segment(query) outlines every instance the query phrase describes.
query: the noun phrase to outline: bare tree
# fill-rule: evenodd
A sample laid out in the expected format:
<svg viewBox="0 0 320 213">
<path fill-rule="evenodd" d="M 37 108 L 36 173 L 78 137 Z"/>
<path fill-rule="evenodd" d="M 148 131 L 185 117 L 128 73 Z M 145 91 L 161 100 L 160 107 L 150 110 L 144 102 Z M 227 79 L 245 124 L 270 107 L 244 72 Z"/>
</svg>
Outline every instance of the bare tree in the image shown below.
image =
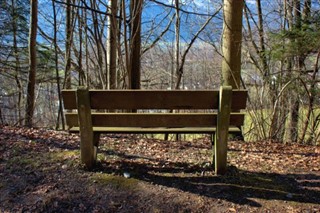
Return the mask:
<svg viewBox="0 0 320 213">
<path fill-rule="evenodd" d="M 64 131 L 65 127 L 64 117 L 62 103 L 61 90 L 60 83 L 59 68 L 58 53 L 57 34 L 57 22 L 56 11 L 55 0 L 52 0 L 53 16 L 53 21 L 54 33 L 53 37 L 54 51 L 55 56 L 54 57 L 55 63 L 56 79 L 58 96 L 59 104 L 58 111 L 58 115 L 57 119 L 56 128 L 57 130 L 59 127 L 60 121 L 61 119 L 62 128 Z"/>
<path fill-rule="evenodd" d="M 36 81 L 37 59 L 37 50 L 36 41 L 37 37 L 38 15 L 38 1 L 36 0 L 30 0 L 30 24 L 29 45 L 29 74 L 27 90 L 26 110 L 25 121 L 25 125 L 29 127 L 33 126 L 33 118 L 35 102 L 35 87 Z"/>
<path fill-rule="evenodd" d="M 128 72 L 129 74 L 129 88 L 134 89 L 140 89 L 141 64 L 141 19 L 143 0 L 131 0 L 130 5 L 130 63 Z"/>
<path fill-rule="evenodd" d="M 175 12 L 176 16 L 175 29 L 175 47 L 174 62 L 175 73 L 178 78 L 178 79 L 176 83 L 175 89 L 179 89 L 182 76 L 182 73 L 179 73 L 180 61 L 180 23 L 180 9 L 179 0 L 175 0 Z"/>
<path fill-rule="evenodd" d="M 18 40 L 18 36 L 17 17 L 16 19 L 17 15 L 16 7 L 17 5 L 15 0 L 11 0 L 12 14 L 13 18 L 12 22 L 13 38 L 13 45 L 15 60 L 15 72 L 14 77 L 17 85 L 18 91 L 18 101 L 17 105 L 18 115 L 18 121 L 19 125 L 22 125 L 22 120 L 23 122 L 21 110 L 22 111 L 21 107 L 22 101 L 22 93 L 23 91 L 22 84 L 19 77 L 20 69 L 20 63 L 18 47 L 17 40 Z"/>
<path fill-rule="evenodd" d="M 116 89 L 117 87 L 117 59 L 118 39 L 118 21 L 116 15 L 117 17 L 118 7 L 118 0 L 111 0 L 110 3 L 110 11 L 111 15 L 109 17 L 109 53 L 108 57 L 109 67 L 109 81 L 110 89 Z"/>
<path fill-rule="evenodd" d="M 66 0 L 66 34 L 65 53 L 65 79 L 64 88 L 70 89 L 71 87 L 71 52 L 72 34 L 72 21 L 71 17 L 72 9 L 71 0 Z"/>
</svg>

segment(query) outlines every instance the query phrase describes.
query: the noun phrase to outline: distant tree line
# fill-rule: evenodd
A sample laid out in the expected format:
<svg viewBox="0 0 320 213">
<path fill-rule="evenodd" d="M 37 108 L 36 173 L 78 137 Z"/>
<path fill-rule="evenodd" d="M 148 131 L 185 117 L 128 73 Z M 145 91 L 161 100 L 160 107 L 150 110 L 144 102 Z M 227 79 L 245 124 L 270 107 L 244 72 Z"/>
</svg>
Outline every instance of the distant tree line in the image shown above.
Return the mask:
<svg viewBox="0 0 320 213">
<path fill-rule="evenodd" d="M 35 0 L 3 0 L 0 4 L 0 82 L 1 86 L 0 99 L 0 123 L 12 125 L 43 126 L 64 128 L 64 119 L 60 93 L 61 89 L 75 88 L 80 85 L 101 89 L 208 89 L 217 88 L 222 84 L 231 84 L 235 88 L 244 88 L 249 90 L 248 111 L 244 132 L 246 140 L 271 140 L 283 142 L 294 142 L 316 144 L 320 139 L 320 90 L 319 85 L 320 29 L 319 2 L 311 0 L 252 1 L 212 1 L 172 0 L 172 2 L 155 0 L 111 0 L 107 1 L 95 0 L 53 0 L 48 3 Z M 232 27 L 227 23 L 229 16 L 239 12 L 244 15 L 241 29 L 241 21 Z M 242 29 L 242 36 L 235 38 L 232 32 L 228 32 L 230 26 L 234 31 Z M 227 55 L 235 52 L 242 57 L 240 61 Z M 234 49 L 225 48 L 228 40 Z M 241 71 L 241 75 L 232 76 L 232 73 Z"/>
</svg>

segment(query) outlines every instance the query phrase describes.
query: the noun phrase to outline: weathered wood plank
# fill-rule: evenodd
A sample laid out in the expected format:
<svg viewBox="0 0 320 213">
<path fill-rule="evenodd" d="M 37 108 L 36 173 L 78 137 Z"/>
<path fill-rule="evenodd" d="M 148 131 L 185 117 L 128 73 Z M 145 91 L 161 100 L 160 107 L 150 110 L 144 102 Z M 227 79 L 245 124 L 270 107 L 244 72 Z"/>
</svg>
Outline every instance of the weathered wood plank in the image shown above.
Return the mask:
<svg viewBox="0 0 320 213">
<path fill-rule="evenodd" d="M 89 90 L 91 109 L 218 109 L 219 100 L 219 90 L 170 90 L 172 91 L 164 90 Z M 244 109 L 246 105 L 247 90 L 234 90 L 232 97 L 234 99 L 232 107 L 233 110 L 237 110 Z M 65 109 L 76 109 L 75 90 L 63 90 L 62 93 Z"/>
<path fill-rule="evenodd" d="M 217 125 L 217 113 L 92 113 L 92 125 L 95 127 L 147 127 L 149 128 L 156 127 L 213 127 Z M 230 125 L 235 126 L 242 126 L 244 119 L 244 113 L 231 113 Z M 66 113 L 67 124 L 70 128 L 74 126 L 78 126 L 78 115 L 75 113 Z"/>
<path fill-rule="evenodd" d="M 95 132 L 102 133 L 111 133 L 116 134 L 120 133 L 127 134 L 157 134 L 170 133 L 175 134 L 173 133 L 198 134 L 212 134 L 216 132 L 216 127 L 196 127 L 190 128 L 192 127 L 176 128 L 166 128 L 162 127 L 158 128 L 151 128 L 131 127 L 93 127 L 93 131 Z M 237 127 L 229 127 L 229 133 L 234 133 L 242 131 Z M 76 133 L 79 132 L 79 127 L 74 127 L 68 131 Z"/>
<path fill-rule="evenodd" d="M 223 174 L 226 172 L 227 166 L 227 143 L 229 126 L 230 118 L 231 105 L 232 87 L 230 86 L 223 86 L 220 90 L 220 104 L 219 108 L 217 126 L 217 130 L 215 136 L 214 159 L 215 163 L 215 170 L 216 174 Z"/>
<path fill-rule="evenodd" d="M 64 109 L 68 110 L 77 109 L 77 95 L 76 90 L 62 90 L 61 93 L 62 96 Z"/>
<path fill-rule="evenodd" d="M 77 100 L 78 106 L 77 104 L 78 114 L 79 114 L 78 119 L 80 126 L 80 136 L 81 140 L 80 144 L 81 154 L 81 161 L 85 164 L 87 168 L 91 169 L 93 166 L 95 162 L 94 149 L 94 136 L 92 124 L 91 110 L 90 105 L 89 94 L 88 89 L 87 89 L 83 87 L 79 87 L 77 91 Z"/>
</svg>

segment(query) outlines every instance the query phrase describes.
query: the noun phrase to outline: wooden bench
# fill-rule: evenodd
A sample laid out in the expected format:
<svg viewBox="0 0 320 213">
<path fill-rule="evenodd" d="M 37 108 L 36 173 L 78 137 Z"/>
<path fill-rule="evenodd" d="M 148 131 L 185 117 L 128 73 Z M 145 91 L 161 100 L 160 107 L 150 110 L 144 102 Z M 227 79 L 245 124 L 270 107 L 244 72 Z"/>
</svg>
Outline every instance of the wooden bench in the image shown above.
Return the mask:
<svg viewBox="0 0 320 213">
<path fill-rule="evenodd" d="M 212 135 L 212 141 L 214 152 L 213 160 L 216 174 L 222 174 L 226 172 L 227 158 L 227 145 L 228 133 L 239 132 L 244 120 L 244 114 L 239 111 L 246 108 L 247 91 L 243 90 L 232 90 L 230 86 L 220 87 L 220 90 L 195 90 L 191 91 L 177 90 L 91 90 L 81 87 L 76 90 L 63 90 L 62 93 L 68 130 L 72 132 L 80 132 L 81 161 L 90 169 L 95 165 L 99 139 L 101 133 L 136 133 L 141 134 L 150 133 L 184 133 L 188 134 L 195 133 L 207 133 Z M 179 110 L 179 113 L 169 113 L 169 110 Z"/>
</svg>

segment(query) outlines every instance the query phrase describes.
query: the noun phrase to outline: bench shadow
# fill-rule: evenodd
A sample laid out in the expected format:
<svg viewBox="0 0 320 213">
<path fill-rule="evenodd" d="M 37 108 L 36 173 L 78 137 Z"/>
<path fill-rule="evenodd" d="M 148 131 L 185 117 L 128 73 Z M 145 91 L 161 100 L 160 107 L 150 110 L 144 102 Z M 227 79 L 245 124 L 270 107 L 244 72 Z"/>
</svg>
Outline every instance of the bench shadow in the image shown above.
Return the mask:
<svg viewBox="0 0 320 213">
<path fill-rule="evenodd" d="M 130 173 L 131 177 L 148 183 L 170 187 L 202 196 L 229 201 L 237 204 L 261 207 L 259 200 L 281 200 L 285 202 L 293 201 L 299 203 L 303 203 L 320 204 L 320 174 L 314 174 L 310 173 L 304 174 L 288 174 L 266 173 L 242 170 L 232 166 L 228 167 L 227 173 L 222 176 L 214 176 L 211 168 L 206 165 L 196 165 L 185 162 L 175 162 L 157 159 L 150 157 L 138 155 L 130 155 L 111 150 L 102 150 L 102 154 L 108 158 L 117 157 L 116 160 L 111 161 L 107 160 L 100 161 L 93 172 L 101 172 L 109 174 L 123 175 L 124 171 Z M 42 143 L 52 147 L 71 150 L 79 150 L 79 143 L 77 140 L 70 143 L 64 138 L 59 139 L 55 138 L 50 139 L 39 137 L 32 137 L 22 136 L 29 140 L 34 140 L 40 144 Z M 16 136 L 16 133 L 3 133 L 4 139 Z"/>
<path fill-rule="evenodd" d="M 129 172 L 131 177 L 140 180 L 153 184 L 176 188 L 180 190 L 211 198 L 220 199 L 238 204 L 256 207 L 260 207 L 259 199 L 266 200 L 281 200 L 285 202 L 293 201 L 300 203 L 305 203 L 320 204 L 320 175 L 316 174 L 289 174 L 267 173 L 240 170 L 233 166 L 229 166 L 226 174 L 222 176 L 217 176 L 213 175 L 212 169 L 201 165 L 193 165 L 182 162 L 167 162 L 149 158 L 147 159 L 143 158 L 138 160 L 139 156 L 135 156 L 112 152 L 106 152 L 105 155 L 117 155 L 122 158 L 113 162 L 103 161 L 99 162 L 95 171 L 111 174 L 121 175 L 125 172 Z"/>
<path fill-rule="evenodd" d="M 288 153 L 286 154 L 295 155 L 299 155 L 305 157 L 320 157 L 320 153 L 304 153 L 294 152 L 290 152 L 292 153 Z M 255 154 L 265 153 L 264 151 L 260 150 L 246 150 L 246 152 L 251 153 L 257 153 Z M 236 152 L 240 152 L 243 150 L 239 149 L 229 148 L 228 151 Z M 267 152 L 270 154 L 277 154 L 280 152 L 272 151 Z"/>
</svg>

